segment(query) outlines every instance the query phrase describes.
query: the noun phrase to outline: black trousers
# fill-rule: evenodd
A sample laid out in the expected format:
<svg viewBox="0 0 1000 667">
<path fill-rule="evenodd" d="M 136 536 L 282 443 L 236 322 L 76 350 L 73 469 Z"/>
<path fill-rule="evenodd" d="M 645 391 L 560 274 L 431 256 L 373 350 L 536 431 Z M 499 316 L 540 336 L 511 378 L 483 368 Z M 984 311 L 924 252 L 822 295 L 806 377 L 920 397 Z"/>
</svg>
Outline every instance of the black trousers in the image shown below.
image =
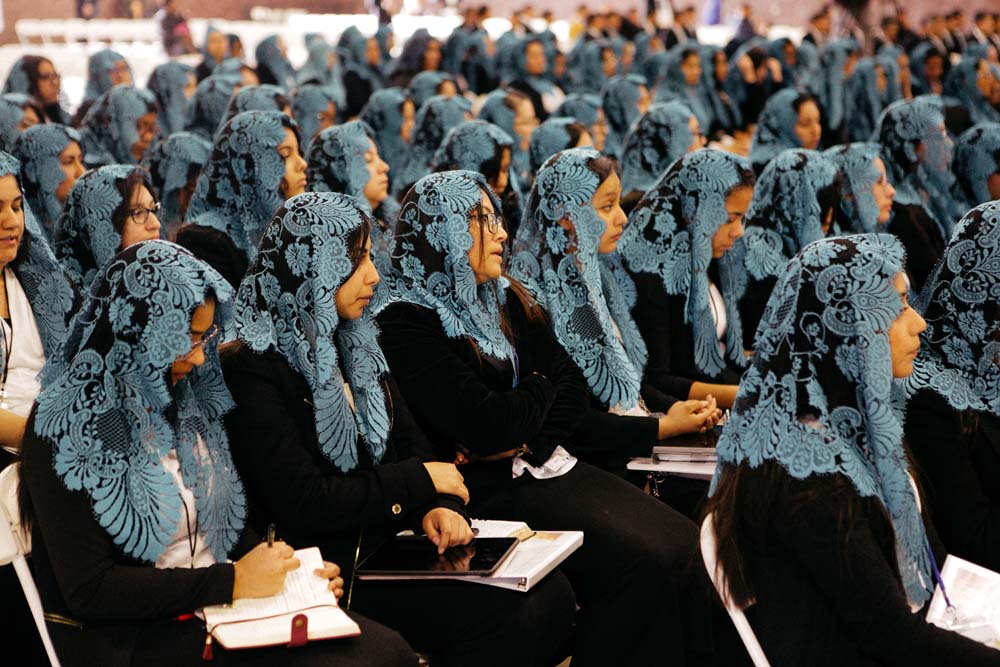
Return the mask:
<svg viewBox="0 0 1000 667">
<path fill-rule="evenodd" d="M 560 567 L 573 586 L 579 606 L 572 652 L 574 667 L 618 665 L 702 665 L 712 662 L 712 608 L 714 591 L 699 558 L 697 529 L 694 523 L 624 480 L 579 460 L 571 471 L 560 477 L 539 481 L 527 473 L 512 481 L 509 461 L 462 468 L 472 499 L 469 510 L 474 517 L 526 521 L 533 529 L 580 530 L 585 533 L 583 546 Z"/>
</svg>

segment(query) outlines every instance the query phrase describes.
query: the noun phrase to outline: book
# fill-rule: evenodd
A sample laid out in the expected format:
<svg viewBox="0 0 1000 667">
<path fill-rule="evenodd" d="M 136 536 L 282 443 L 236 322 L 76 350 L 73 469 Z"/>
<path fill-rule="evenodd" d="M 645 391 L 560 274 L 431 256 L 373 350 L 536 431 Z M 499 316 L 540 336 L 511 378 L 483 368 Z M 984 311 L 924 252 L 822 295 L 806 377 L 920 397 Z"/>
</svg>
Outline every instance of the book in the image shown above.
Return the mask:
<svg viewBox="0 0 1000 667">
<path fill-rule="evenodd" d="M 946 559 L 940 574 L 948 598 L 953 606 L 950 610 L 941 585 L 937 586 L 928 609 L 926 620 L 931 623 L 1000 650 L 1000 574 L 950 554 Z"/>
<path fill-rule="evenodd" d="M 286 575 L 283 591 L 277 595 L 265 598 L 244 598 L 227 605 L 215 605 L 203 608 L 202 613 L 210 639 L 214 639 L 227 649 L 252 648 L 285 644 L 290 645 L 316 640 L 361 635 L 360 627 L 340 607 L 334 594 L 328 587 L 329 581 L 316 575 L 313 571 L 325 567 L 318 546 L 294 551 L 301 565 Z M 292 637 L 294 627 L 307 627 L 306 636 L 301 638 Z"/>
<path fill-rule="evenodd" d="M 450 579 L 526 592 L 545 577 L 583 544 L 583 531 L 533 531 L 524 522 L 487 520 L 472 520 L 472 526 L 478 537 L 516 537 L 519 541 L 513 552 L 491 576 L 423 575 L 420 579 Z M 411 578 L 404 575 L 369 575 L 359 574 L 359 579 L 378 580 L 402 580 Z"/>
<path fill-rule="evenodd" d="M 627 465 L 628 470 L 648 472 L 655 472 L 663 474 L 696 479 L 711 480 L 714 474 L 716 466 L 716 460 L 704 461 L 662 461 L 655 458 L 633 458 Z"/>
<path fill-rule="evenodd" d="M 713 447 L 697 447 L 654 446 L 653 451 L 653 458 L 660 461 L 689 462 L 715 462 L 717 459 L 717 450 Z"/>
</svg>

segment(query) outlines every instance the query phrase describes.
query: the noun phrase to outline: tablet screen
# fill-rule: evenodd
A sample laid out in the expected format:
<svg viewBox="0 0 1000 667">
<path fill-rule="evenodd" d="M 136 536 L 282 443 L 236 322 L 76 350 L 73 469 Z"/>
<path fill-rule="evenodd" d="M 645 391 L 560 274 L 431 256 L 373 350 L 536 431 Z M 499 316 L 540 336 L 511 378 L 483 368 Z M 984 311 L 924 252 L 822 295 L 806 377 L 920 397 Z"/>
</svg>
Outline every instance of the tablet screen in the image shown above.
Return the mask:
<svg viewBox="0 0 1000 667">
<path fill-rule="evenodd" d="M 513 537 L 477 538 L 467 545 L 449 548 L 444 554 L 438 555 L 436 546 L 425 537 L 397 537 L 383 544 L 359 565 L 358 576 L 373 575 L 395 575 L 418 576 L 424 575 L 485 576 L 491 575 L 513 550 L 519 540 Z"/>
</svg>

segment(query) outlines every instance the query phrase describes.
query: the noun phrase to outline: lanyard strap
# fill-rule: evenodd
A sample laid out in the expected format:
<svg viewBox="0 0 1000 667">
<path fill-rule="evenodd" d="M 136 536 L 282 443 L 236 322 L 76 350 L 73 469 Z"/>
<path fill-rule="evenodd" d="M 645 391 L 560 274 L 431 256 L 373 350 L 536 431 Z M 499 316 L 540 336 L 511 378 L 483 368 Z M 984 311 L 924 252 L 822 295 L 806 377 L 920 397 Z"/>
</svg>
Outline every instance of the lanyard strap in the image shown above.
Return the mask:
<svg viewBox="0 0 1000 667">
<path fill-rule="evenodd" d="M 945 600 L 948 609 L 954 609 L 947 592 L 947 590 L 940 572 L 932 549 L 929 542 L 925 536 L 925 546 L 931 565 L 933 574 Z"/>
</svg>

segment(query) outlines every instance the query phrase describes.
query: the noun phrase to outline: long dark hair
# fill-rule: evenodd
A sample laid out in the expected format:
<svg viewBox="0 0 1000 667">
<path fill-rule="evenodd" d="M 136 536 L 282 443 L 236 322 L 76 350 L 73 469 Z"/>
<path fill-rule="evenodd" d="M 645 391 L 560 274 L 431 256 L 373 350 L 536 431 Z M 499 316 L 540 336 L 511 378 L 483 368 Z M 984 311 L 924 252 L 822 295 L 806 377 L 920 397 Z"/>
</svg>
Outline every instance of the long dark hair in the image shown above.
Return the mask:
<svg viewBox="0 0 1000 667">
<path fill-rule="evenodd" d="M 144 168 L 136 167 L 130 171 L 126 178 L 115 183 L 123 199 L 119 205 L 112 214 L 112 223 L 115 230 L 121 236 L 125 224 L 130 214 L 132 200 L 138 187 L 145 186 L 156 202 L 156 191 L 153 186 L 150 174 Z"/>
</svg>

